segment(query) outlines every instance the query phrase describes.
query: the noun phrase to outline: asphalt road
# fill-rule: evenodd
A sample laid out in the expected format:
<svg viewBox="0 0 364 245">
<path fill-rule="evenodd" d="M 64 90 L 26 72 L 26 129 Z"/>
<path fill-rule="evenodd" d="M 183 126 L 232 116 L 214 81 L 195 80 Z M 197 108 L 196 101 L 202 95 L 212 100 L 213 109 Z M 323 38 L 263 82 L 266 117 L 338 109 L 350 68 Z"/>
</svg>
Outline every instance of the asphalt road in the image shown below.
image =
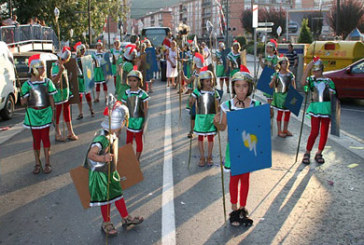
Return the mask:
<svg viewBox="0 0 364 245">
<path fill-rule="evenodd" d="M 150 103 L 150 116 L 141 163 L 145 181 L 123 192 L 128 209 L 132 215 L 142 215 L 145 219 L 144 223 L 129 232 L 122 230 L 120 216 L 112 205 L 112 219 L 119 232 L 119 236 L 107 239 L 108 244 L 174 244 L 166 241 L 166 237 L 173 238 L 176 244 L 364 244 L 362 228 L 364 195 L 363 158 L 346 147 L 330 138 L 324 153 L 327 162 L 322 167 L 313 162 L 309 167 L 294 162 L 300 123 L 293 116 L 289 128 L 294 133 L 294 137 L 283 139 L 275 136 L 275 130 L 272 137 L 272 150 L 273 164 L 271 168 L 251 173 L 250 188 L 247 207 L 255 224 L 249 228 L 242 227 L 236 228 L 224 223 L 222 190 L 217 138 L 215 139 L 214 160 L 216 166 L 209 168 L 201 168 L 197 166 L 199 158 L 196 138 L 192 143 L 192 161 L 188 169 L 189 141 L 186 136 L 189 129 L 189 118 L 184 110 L 179 117 L 179 100 L 176 90 L 171 90 L 171 110 L 166 113 L 166 92 L 165 83 L 156 81 Z M 93 132 L 100 127 L 104 105 L 100 103 L 95 106 L 97 114 L 94 119 L 88 115 L 86 106 L 84 119 L 73 123 L 75 132 L 80 138 L 77 142 L 54 143 L 54 129 L 51 130 L 53 171 L 50 175 L 41 174 L 36 176 L 31 173 L 34 163 L 34 158 L 31 146 L 32 139 L 29 130 L 23 131 L 0 145 L 0 244 L 106 244 L 106 239 L 100 230 L 102 220 L 99 208 L 83 209 L 69 174 L 69 170 L 82 164 L 89 143 L 93 136 Z M 230 212 L 228 185 L 230 175 L 224 172 L 225 196 L 227 212 Z M 308 127 L 304 126 L 300 159 L 309 131 Z M 221 142 L 223 153 L 226 145 L 226 132 L 221 132 Z M 122 132 L 120 146 L 125 142 L 125 132 Z M 172 139 L 171 145 L 165 145 L 165 137 Z M 181 107 L 185 105 L 188 97 L 184 94 Z M 73 105 L 73 117 L 77 117 L 77 108 Z M 170 123 L 171 134 L 164 127 Z M 229 99 L 229 95 L 225 93 L 223 100 Z M 171 171 L 172 176 L 166 177 L 167 171 Z M 166 120 L 167 113 L 171 118 Z"/>
</svg>

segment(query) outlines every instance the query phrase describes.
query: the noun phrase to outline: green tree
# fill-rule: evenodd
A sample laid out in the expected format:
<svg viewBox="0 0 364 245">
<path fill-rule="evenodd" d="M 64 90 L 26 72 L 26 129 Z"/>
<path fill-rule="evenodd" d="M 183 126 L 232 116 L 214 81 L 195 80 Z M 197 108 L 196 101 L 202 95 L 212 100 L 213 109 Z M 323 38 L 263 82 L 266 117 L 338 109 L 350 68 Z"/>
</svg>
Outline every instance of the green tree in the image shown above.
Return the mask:
<svg viewBox="0 0 364 245">
<path fill-rule="evenodd" d="M 53 0 L 41 1 L 37 0 L 18 0 L 13 2 L 20 23 L 27 23 L 28 18 L 36 17 L 41 20 L 43 19 L 47 25 L 53 27 L 56 31 L 56 24 L 54 14 L 54 8 L 57 7 L 60 11 L 59 23 L 61 39 L 66 40 L 70 38 L 69 33 L 70 29 L 74 30 L 73 40 L 77 41 L 79 40 L 83 40 L 82 33 L 84 32 L 88 33 L 88 19 L 87 8 L 88 0 L 77 0 L 79 1 L 70 0 L 65 1 Z M 125 21 L 126 12 L 130 10 L 123 7 L 119 0 L 100 1 L 96 0 L 90 0 L 91 4 L 91 27 L 94 32 L 93 36 L 95 40 L 102 32 L 105 21 L 109 13 L 114 20 L 120 18 Z"/>
<path fill-rule="evenodd" d="M 300 32 L 298 40 L 299 43 L 312 43 L 313 40 L 312 35 L 312 34 L 309 27 L 308 26 L 308 19 L 305 19 L 305 17 L 302 21 Z"/>
</svg>

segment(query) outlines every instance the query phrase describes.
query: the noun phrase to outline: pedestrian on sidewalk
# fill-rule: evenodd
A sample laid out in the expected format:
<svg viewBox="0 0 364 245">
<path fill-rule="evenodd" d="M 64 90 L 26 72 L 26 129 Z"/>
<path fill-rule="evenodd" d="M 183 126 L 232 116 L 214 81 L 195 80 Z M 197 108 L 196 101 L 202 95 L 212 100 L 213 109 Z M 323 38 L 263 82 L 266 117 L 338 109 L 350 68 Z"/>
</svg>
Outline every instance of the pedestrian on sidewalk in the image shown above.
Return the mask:
<svg viewBox="0 0 364 245">
<path fill-rule="evenodd" d="M 52 64 L 51 72 L 52 76 L 52 80 L 55 85 L 57 89 L 57 93 L 54 95 L 54 99 L 56 107 L 56 126 L 55 128 L 56 132 L 55 137 L 55 141 L 63 142 L 67 141 L 62 135 L 59 124 L 61 115 L 63 112 L 64 123 L 65 121 L 68 130 L 67 139 L 73 141 L 78 139 L 73 130 L 70 111 L 70 106 L 69 99 L 73 97 L 72 93 L 69 86 L 69 81 L 67 71 L 63 64 L 67 63 L 71 57 L 71 52 L 69 47 L 64 47 L 62 51 L 58 55 L 58 61 Z"/>
<path fill-rule="evenodd" d="M 121 99 L 122 102 L 128 107 L 130 114 L 129 124 L 127 126 L 127 131 L 126 144 L 132 144 L 134 137 L 136 142 L 136 156 L 138 161 L 140 161 L 140 157 L 143 149 L 143 132 L 147 121 L 148 111 L 148 101 L 150 98 L 148 94 L 142 89 L 143 85 L 143 76 L 141 72 L 137 70 L 132 70 L 127 76 L 127 82 L 131 89 L 127 89 Z"/>
<path fill-rule="evenodd" d="M 296 51 L 295 51 L 293 46 L 292 43 L 289 43 L 288 46 L 288 51 L 286 55 L 289 60 L 290 65 L 290 69 L 296 78 L 297 75 L 298 59 L 298 57 Z"/>
<path fill-rule="evenodd" d="M 320 134 L 320 138 L 318 148 L 314 158 L 317 163 L 322 164 L 325 162 L 322 153 L 327 142 L 331 113 L 331 99 L 333 94 L 336 94 L 335 85 L 331 79 L 324 76 L 323 74 L 324 66 L 322 61 L 317 57 L 314 58 L 307 66 L 302 77 L 301 84 L 305 87 L 305 91 L 310 91 L 311 102 L 307 110 L 307 114 L 311 117 L 311 130 L 306 147 L 306 151 L 303 157 L 302 163 L 306 164 L 310 164 L 310 154 L 318 134 Z M 313 76 L 307 76 L 311 70 Z"/>
<path fill-rule="evenodd" d="M 84 166 L 85 168 L 89 169 L 89 181 L 90 203 L 90 207 L 100 206 L 103 220 L 101 228 L 104 233 L 108 235 L 113 236 L 118 233 L 110 219 L 110 212 L 111 204 L 114 203 L 122 219 L 122 223 L 124 228 L 129 229 L 143 222 L 143 217 L 133 217 L 128 214 L 120 183 L 120 177 L 116 169 L 115 163 L 116 161 L 113 149 L 118 149 L 118 145 L 114 146 L 117 138 L 128 117 L 128 110 L 125 105 L 121 105 L 118 101 L 113 107 L 110 116 L 105 115 L 105 118 L 101 124 L 102 128 L 96 133 L 88 150 Z M 109 119 L 111 123 L 109 128 Z"/>
<path fill-rule="evenodd" d="M 40 154 L 41 142 L 43 142 L 43 146 L 45 158 L 45 167 L 43 170 L 46 174 L 50 173 L 52 170 L 50 162 L 50 147 L 51 145 L 49 135 L 49 129 L 52 124 L 55 108 L 53 96 L 57 91 L 54 85 L 50 79 L 46 78 L 45 67 L 44 63 L 40 58 L 40 54 L 29 57 L 28 65 L 30 70 L 31 78 L 22 84 L 21 91 L 21 104 L 27 106 L 23 126 L 31 129 L 33 140 L 33 147 L 35 159 L 35 164 L 33 174 L 39 174 L 42 168 L 40 160 Z"/>
<path fill-rule="evenodd" d="M 93 58 L 94 58 L 96 62 L 96 66 L 94 70 L 94 79 L 96 86 L 95 88 L 96 92 L 96 98 L 94 99 L 94 103 L 98 103 L 99 101 L 101 84 L 103 87 L 103 89 L 105 97 L 105 102 L 106 104 L 107 96 L 108 92 L 107 81 L 105 81 L 103 70 L 101 66 L 105 54 L 101 40 L 98 40 L 97 45 L 96 43 L 97 52 L 93 54 Z"/>
<path fill-rule="evenodd" d="M 204 167 L 206 162 L 209 167 L 213 166 L 212 152 L 214 144 L 214 137 L 217 132 L 216 128 L 214 125 L 213 120 L 216 113 L 216 109 L 219 102 L 219 96 L 218 92 L 214 88 L 214 77 L 212 72 L 208 70 L 200 73 L 199 80 L 197 88 L 193 92 L 191 98 L 190 96 L 189 104 L 191 108 L 197 101 L 196 116 L 196 121 L 193 129 L 195 134 L 198 135 L 198 145 L 200 153 L 200 160 L 198 166 L 200 167 Z M 204 138 L 207 137 L 208 141 L 208 149 L 207 162 L 204 154 Z"/>
<path fill-rule="evenodd" d="M 279 70 L 274 74 L 270 83 L 269 86 L 274 89 L 273 94 L 273 100 L 271 106 L 278 111 L 277 116 L 277 122 L 278 136 L 284 138 L 287 136 L 292 136 L 292 133 L 288 129 L 291 111 L 284 106 L 290 85 L 296 89 L 295 78 L 293 74 L 289 69 L 289 62 L 287 57 L 281 56 L 278 61 L 278 66 Z M 284 119 L 283 132 L 282 129 L 282 122 L 283 112 L 284 114 Z"/>
<path fill-rule="evenodd" d="M 166 58 L 167 58 L 167 86 L 169 87 L 170 85 L 174 88 L 178 87 L 177 86 L 175 82 L 175 78 L 176 79 L 178 74 L 177 65 L 177 43 L 174 41 L 172 41 L 171 44 L 171 48 L 168 50 Z"/>
<path fill-rule="evenodd" d="M 79 42 L 75 44 L 74 48 L 76 52 L 76 61 L 78 73 L 77 80 L 78 78 L 78 86 L 80 102 L 78 104 L 79 114 L 77 118 L 77 120 L 83 119 L 83 108 L 82 103 L 83 95 L 85 95 L 88 106 L 92 117 L 94 117 L 94 111 L 92 105 L 92 100 L 91 93 L 90 91 L 86 92 L 86 86 L 84 77 L 82 64 L 81 59 L 84 55 L 86 51 L 86 46 L 80 42 Z"/>
<path fill-rule="evenodd" d="M 249 74 L 249 70 L 243 65 L 240 72 L 236 72 L 232 78 L 232 90 L 233 98 L 220 105 L 221 113 L 217 113 L 214 119 L 214 123 L 218 130 L 224 131 L 227 127 L 227 112 L 257 106 L 261 104 L 260 102 L 250 98 L 254 88 L 254 82 L 253 77 Z M 253 222 L 248 216 L 248 212 L 246 206 L 249 189 L 249 183 L 250 173 L 245 173 L 243 174 L 232 176 L 230 173 L 230 184 L 229 182 L 230 199 L 232 207 L 232 211 L 230 214 L 230 222 L 232 226 L 239 226 L 243 224 L 252 226 Z M 229 144 L 226 145 L 225 162 L 225 170 L 230 171 L 231 164 L 243 164 L 240 162 L 238 163 L 230 161 Z M 238 209 L 238 202 L 239 182 L 240 180 L 240 200 L 239 202 L 240 206 Z M 242 120 L 250 120 L 247 118 L 242 118 Z"/>
</svg>

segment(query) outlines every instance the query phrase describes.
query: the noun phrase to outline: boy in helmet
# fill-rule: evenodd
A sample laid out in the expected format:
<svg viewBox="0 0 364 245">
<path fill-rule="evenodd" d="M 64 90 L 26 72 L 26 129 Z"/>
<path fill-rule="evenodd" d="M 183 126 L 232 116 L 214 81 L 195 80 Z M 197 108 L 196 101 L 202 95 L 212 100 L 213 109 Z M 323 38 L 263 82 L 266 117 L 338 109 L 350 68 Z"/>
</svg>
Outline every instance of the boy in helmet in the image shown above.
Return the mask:
<svg viewBox="0 0 364 245">
<path fill-rule="evenodd" d="M 137 48 L 135 44 L 127 44 L 125 48 L 123 55 L 123 62 L 118 65 L 118 72 L 120 76 L 120 84 L 117 85 L 116 95 L 118 100 L 121 100 L 123 95 L 124 95 L 126 90 L 129 89 L 129 85 L 127 83 L 127 76 L 129 72 L 133 70 L 135 63 L 135 59 L 137 55 Z"/>
<path fill-rule="evenodd" d="M 89 169 L 89 181 L 90 203 L 90 207 L 100 206 L 103 220 L 101 228 L 104 233 L 108 235 L 113 236 L 117 234 L 117 231 L 111 221 L 110 216 L 110 212 L 111 204 L 114 203 L 122 219 L 123 227 L 129 229 L 143 222 L 143 217 L 132 217 L 128 214 L 120 183 L 120 177 L 116 169 L 115 163 L 117 162 L 116 155 L 114 155 L 114 151 L 118 149 L 118 141 L 117 139 L 121 129 L 124 125 L 128 118 L 129 113 L 127 108 L 119 102 L 115 102 L 115 98 L 110 94 L 110 106 L 105 109 L 106 114 L 102 124 L 101 122 L 102 129 L 96 132 L 88 150 L 84 165 L 85 168 Z M 109 107 L 111 111 L 109 114 Z"/>
<path fill-rule="evenodd" d="M 102 61 L 104 58 L 103 44 L 99 39 L 96 45 L 97 50 L 95 54 L 93 54 L 93 57 L 96 62 L 96 66 L 94 70 L 94 78 L 96 86 L 95 88 L 96 92 L 96 97 L 94 101 L 94 103 L 98 103 L 99 101 L 100 93 L 100 89 L 101 85 L 103 86 L 103 90 L 105 95 L 105 103 L 107 98 L 106 97 L 108 93 L 108 89 L 107 84 L 105 80 L 103 71 L 101 65 Z"/>
<path fill-rule="evenodd" d="M 143 77 L 141 72 L 137 70 L 133 70 L 128 73 L 127 78 L 127 82 L 130 88 L 126 90 L 121 100 L 128 107 L 130 114 L 130 118 L 129 123 L 127 127 L 127 131 L 126 144 L 133 143 L 133 139 L 135 138 L 136 144 L 136 157 L 139 162 L 143 147 L 143 141 L 142 139 L 144 127 L 145 126 L 148 114 L 148 101 L 150 98 L 146 92 L 142 89 L 143 83 Z"/>
<path fill-rule="evenodd" d="M 314 158 L 317 163 L 322 164 L 325 162 L 322 153 L 327 141 L 330 122 L 331 114 L 331 98 L 333 94 L 336 94 L 335 85 L 331 79 L 324 76 L 323 74 L 324 66 L 322 61 L 317 57 L 314 58 L 307 66 L 302 77 L 301 84 L 305 87 L 305 91 L 309 89 L 311 96 L 311 102 L 307 110 L 307 114 L 311 117 L 311 131 L 307 142 L 306 151 L 303 157 L 302 164 L 310 164 L 310 154 L 318 134 L 320 134 L 318 149 Z M 312 72 L 313 76 L 307 76 L 310 71 Z"/>
<path fill-rule="evenodd" d="M 44 63 L 40 58 L 40 54 L 29 57 L 29 63 L 28 63 L 31 75 L 31 78 L 24 83 L 21 88 L 21 104 L 27 106 L 25 118 L 23 123 L 24 127 L 32 129 L 33 143 L 33 147 L 35 158 L 35 164 L 33 174 L 39 174 L 42 168 L 40 160 L 40 154 L 41 142 L 43 142 L 44 153 L 46 162 L 43 171 L 47 174 L 51 172 L 52 170 L 50 162 L 50 148 L 49 129 L 52 123 L 55 108 L 53 96 L 57 91 L 51 80 L 45 77 L 45 67 Z"/>
</svg>

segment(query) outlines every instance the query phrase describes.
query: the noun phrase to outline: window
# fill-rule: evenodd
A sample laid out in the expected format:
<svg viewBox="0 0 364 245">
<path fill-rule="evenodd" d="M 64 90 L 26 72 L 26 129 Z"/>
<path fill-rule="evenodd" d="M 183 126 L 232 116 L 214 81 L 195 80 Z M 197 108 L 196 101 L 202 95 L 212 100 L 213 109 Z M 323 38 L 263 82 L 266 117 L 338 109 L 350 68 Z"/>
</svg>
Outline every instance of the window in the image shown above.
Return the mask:
<svg viewBox="0 0 364 245">
<path fill-rule="evenodd" d="M 353 66 L 351 72 L 354 74 L 364 74 L 364 59 L 363 61 Z"/>
</svg>

